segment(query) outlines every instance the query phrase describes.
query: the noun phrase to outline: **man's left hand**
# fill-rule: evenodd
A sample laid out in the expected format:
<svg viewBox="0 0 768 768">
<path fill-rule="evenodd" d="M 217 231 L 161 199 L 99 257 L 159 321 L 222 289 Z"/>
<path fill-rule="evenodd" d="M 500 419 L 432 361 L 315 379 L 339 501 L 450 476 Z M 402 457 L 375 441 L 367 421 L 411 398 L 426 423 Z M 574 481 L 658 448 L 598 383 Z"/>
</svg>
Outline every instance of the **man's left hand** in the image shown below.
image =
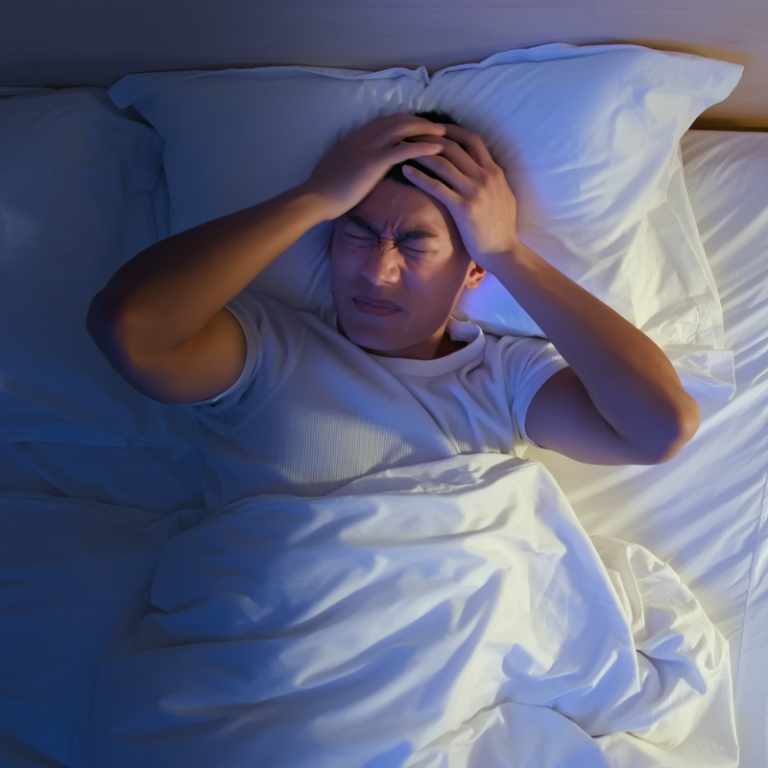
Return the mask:
<svg viewBox="0 0 768 768">
<path fill-rule="evenodd" d="M 452 189 L 440 181 L 431 178 L 417 169 L 407 179 L 445 205 L 453 218 L 469 256 L 481 267 L 492 273 L 499 260 L 508 259 L 519 243 L 516 230 L 516 200 L 503 171 L 496 163 L 479 135 L 459 126 L 446 124 L 446 138 L 429 135 L 411 137 L 411 141 L 426 141 L 443 145 L 442 153 L 431 156 L 420 156 L 414 160 L 442 178 Z"/>
</svg>

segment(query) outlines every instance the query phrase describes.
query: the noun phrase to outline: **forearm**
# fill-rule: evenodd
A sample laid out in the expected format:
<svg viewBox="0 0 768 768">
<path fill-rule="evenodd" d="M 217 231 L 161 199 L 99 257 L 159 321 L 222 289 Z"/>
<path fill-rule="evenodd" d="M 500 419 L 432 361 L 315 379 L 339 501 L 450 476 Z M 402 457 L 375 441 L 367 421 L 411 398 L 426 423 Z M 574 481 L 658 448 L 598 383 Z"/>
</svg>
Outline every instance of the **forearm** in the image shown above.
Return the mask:
<svg viewBox="0 0 768 768">
<path fill-rule="evenodd" d="M 299 186 L 257 205 L 183 231 L 150 246 L 121 267 L 94 300 L 94 304 L 106 317 L 117 318 L 136 335 L 146 352 L 172 349 L 201 331 L 225 305 L 238 294 L 278 256 L 310 229 L 326 219 L 322 199 Z"/>
<path fill-rule="evenodd" d="M 671 362 L 653 341 L 616 312 L 548 263 L 531 249 L 522 243 L 493 273 L 537 324 L 578 376 L 596 408 L 617 433 L 634 444 L 648 446 L 651 451 L 685 424 L 698 423 L 698 404 L 685 391 Z"/>
</svg>

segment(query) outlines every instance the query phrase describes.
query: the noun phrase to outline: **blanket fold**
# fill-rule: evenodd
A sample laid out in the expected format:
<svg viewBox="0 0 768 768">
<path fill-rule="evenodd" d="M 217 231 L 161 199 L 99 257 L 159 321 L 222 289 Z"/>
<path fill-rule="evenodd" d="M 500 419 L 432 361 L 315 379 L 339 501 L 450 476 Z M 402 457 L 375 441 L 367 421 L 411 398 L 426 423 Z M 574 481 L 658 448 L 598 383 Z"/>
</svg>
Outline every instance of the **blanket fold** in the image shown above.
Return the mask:
<svg viewBox="0 0 768 768">
<path fill-rule="evenodd" d="M 151 590 L 138 599 L 104 650 L 90 708 L 75 737 L 72 765 L 76 768 L 259 766 L 274 768 L 384 768 L 550 768 L 732 767 L 738 765 L 728 644 L 672 570 L 639 545 L 587 535 L 552 475 L 539 463 L 497 454 L 474 454 L 375 473 L 320 498 L 273 495 L 244 498 L 218 510 L 170 540 L 160 559 Z"/>
</svg>

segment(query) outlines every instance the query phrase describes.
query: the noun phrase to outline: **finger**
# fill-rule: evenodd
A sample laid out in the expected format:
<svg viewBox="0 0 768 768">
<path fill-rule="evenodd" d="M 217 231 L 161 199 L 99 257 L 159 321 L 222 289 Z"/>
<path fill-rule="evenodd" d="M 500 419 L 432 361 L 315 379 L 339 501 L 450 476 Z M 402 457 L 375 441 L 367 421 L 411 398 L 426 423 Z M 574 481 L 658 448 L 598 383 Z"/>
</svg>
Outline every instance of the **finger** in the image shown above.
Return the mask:
<svg viewBox="0 0 768 768">
<path fill-rule="evenodd" d="M 406 178 L 420 188 L 432 195 L 451 210 L 452 207 L 461 204 L 462 198 L 460 195 L 444 183 L 432 178 L 413 166 L 405 166 L 403 169 Z M 419 160 L 423 165 L 427 166 L 435 158 L 425 158 L 426 162 Z M 436 173 L 439 171 L 429 168 Z"/>
<path fill-rule="evenodd" d="M 446 150 L 443 154 L 448 157 L 470 178 L 479 178 L 473 171 L 473 166 L 461 161 L 462 157 L 470 159 L 479 167 L 487 171 L 491 171 L 499 167 L 492 155 L 479 135 L 462 127 L 451 124 L 445 124 L 446 130 L 446 136 L 439 139 L 432 137 L 412 137 L 417 140 L 421 138 L 432 141 L 439 141 L 444 144 Z M 461 155 L 451 151 L 452 148 L 460 151 Z"/>
<path fill-rule="evenodd" d="M 405 161 L 420 158 L 425 158 L 429 156 L 434 156 L 443 151 L 443 147 L 433 142 L 407 142 L 403 141 L 397 147 L 393 149 L 393 157 L 391 160 L 391 165 L 396 165 Z"/>
<path fill-rule="evenodd" d="M 481 168 L 471 155 L 469 155 L 461 145 L 450 139 L 424 136 L 422 137 L 416 137 L 432 143 L 439 143 L 442 147 L 442 156 L 448 159 L 458 171 L 468 178 L 478 181 L 482 178 Z"/>
<path fill-rule="evenodd" d="M 429 136 L 444 136 L 446 125 L 444 124 L 433 123 L 423 118 L 407 115 L 406 119 L 400 120 L 393 125 L 394 136 L 397 141 L 401 141 L 407 137 L 411 137 L 419 134 Z M 402 114 L 398 117 L 404 117 Z"/>
<path fill-rule="evenodd" d="M 413 115 L 401 113 L 395 113 L 390 115 L 377 117 L 347 137 L 351 145 L 365 147 L 366 145 L 378 153 L 399 147 L 404 138 L 416 135 L 441 136 L 445 134 L 445 125 L 433 123 L 423 118 L 419 118 Z M 393 164 L 400 161 L 392 160 Z"/>
<path fill-rule="evenodd" d="M 498 166 L 483 140 L 481 136 L 476 133 L 457 125 L 451 124 L 446 124 L 446 130 L 445 134 L 446 138 L 451 140 L 463 147 L 469 156 L 482 168 L 486 170 L 491 170 Z"/>
<path fill-rule="evenodd" d="M 475 188 L 467 176 L 463 175 L 459 169 L 449 160 L 439 156 L 419 158 L 419 163 L 440 177 L 442 181 L 460 194 L 465 197 L 470 195 Z M 424 174 L 421 175 L 431 181 L 433 180 Z"/>
<path fill-rule="evenodd" d="M 395 146 L 407 136 L 411 136 L 419 134 L 438 135 L 445 135 L 445 125 L 433 123 L 423 118 L 419 118 L 413 115 L 401 113 L 395 113 L 390 115 L 380 116 L 370 121 L 357 130 L 348 134 L 348 138 L 356 143 L 365 144 L 372 143 L 379 151 Z"/>
</svg>

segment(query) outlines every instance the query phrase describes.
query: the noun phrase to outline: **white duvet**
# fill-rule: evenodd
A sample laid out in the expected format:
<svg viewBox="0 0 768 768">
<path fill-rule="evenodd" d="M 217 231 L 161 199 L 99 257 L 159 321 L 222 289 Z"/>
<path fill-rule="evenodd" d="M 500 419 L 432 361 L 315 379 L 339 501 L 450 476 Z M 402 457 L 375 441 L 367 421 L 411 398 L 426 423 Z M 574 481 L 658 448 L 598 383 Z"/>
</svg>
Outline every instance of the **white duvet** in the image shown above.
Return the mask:
<svg viewBox="0 0 768 768">
<path fill-rule="evenodd" d="M 222 508 L 170 540 L 160 558 L 151 589 L 135 602 L 104 650 L 90 707 L 74 739 L 74 768 L 198 768 L 553 768 L 736 767 L 738 762 L 728 644 L 672 570 L 641 546 L 605 537 L 589 538 L 550 473 L 539 463 L 496 454 L 475 454 L 381 472 L 355 481 L 324 497 L 251 496 Z"/>
</svg>

